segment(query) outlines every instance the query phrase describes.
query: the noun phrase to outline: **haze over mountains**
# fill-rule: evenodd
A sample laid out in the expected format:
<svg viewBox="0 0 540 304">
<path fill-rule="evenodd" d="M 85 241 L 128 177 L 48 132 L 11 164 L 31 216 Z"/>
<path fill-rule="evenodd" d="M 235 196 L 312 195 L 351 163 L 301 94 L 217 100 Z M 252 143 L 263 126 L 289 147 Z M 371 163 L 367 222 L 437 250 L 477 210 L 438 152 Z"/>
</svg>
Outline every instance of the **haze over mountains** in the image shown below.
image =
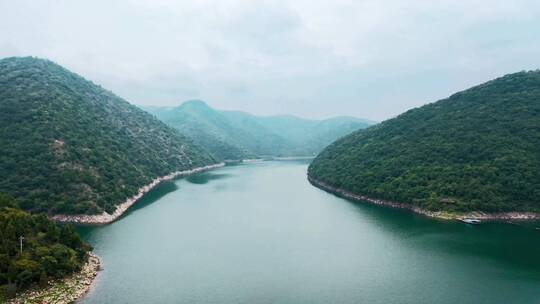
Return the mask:
<svg viewBox="0 0 540 304">
<path fill-rule="evenodd" d="M 0 60 L 0 191 L 16 197 L 24 209 L 52 214 L 93 214 L 114 211 L 116 206 L 158 176 L 228 160 L 267 157 L 312 156 L 337 139 L 315 159 L 309 170 L 310 177 L 352 192 L 377 198 L 403 202 L 431 210 L 539 211 L 540 182 L 540 71 L 524 72 L 508 75 L 453 95 L 447 99 L 412 110 L 368 129 L 370 122 L 352 117 L 338 117 L 320 121 L 288 116 L 261 117 L 242 112 L 214 110 L 201 100 L 188 101 L 177 107 L 146 108 L 152 115 L 77 75 L 47 60 L 25 57 Z"/>
<path fill-rule="evenodd" d="M 242 112 L 216 111 L 201 101 L 189 101 L 176 108 L 154 108 L 148 109 L 169 125 L 115 95 L 50 61 L 29 57 L 19 58 L 14 57 L 0 60 L 0 167 L 0 192 L 9 194 L 18 199 L 24 209 L 52 214 L 96 214 L 113 212 L 118 204 L 137 193 L 138 189 L 159 176 L 216 163 L 221 160 L 233 160 L 271 156 L 313 156 L 332 141 L 353 131 L 368 126 L 370 122 L 348 117 L 341 117 L 320 121 L 299 118 L 292 116 L 259 117 Z"/>
<path fill-rule="evenodd" d="M 379 199 L 398 201 L 431 210 L 460 211 L 540 211 L 540 70 L 507 75 L 455 94 L 446 99 L 411 110 L 371 128 L 356 132 L 337 141 L 325 149 L 310 165 L 309 174 L 312 178 L 353 193 Z"/>
<path fill-rule="evenodd" d="M 142 304 L 163 303 L 384 304 L 540 303 L 540 0 L 413 1 L 337 0 L 222 1 L 120 0 L 110 1 L 0 0 L 0 304 L 67 303 L 88 304 L 119 303 Z"/>
<path fill-rule="evenodd" d="M 8 58 L 0 60 L 0 190 L 18 199 L 24 209 L 40 212 L 70 214 L 112 212 L 117 204 L 137 193 L 139 188 L 147 184 L 155 178 L 179 170 L 184 170 L 207 165 L 217 162 L 206 151 L 178 132 L 144 111 L 96 85 L 50 61 L 29 57 L 19 58 Z"/>
<path fill-rule="evenodd" d="M 337 117 L 324 120 L 318 120 L 306 119 L 288 115 L 270 116 L 257 116 L 238 111 L 221 111 L 213 109 L 202 100 L 189 100 L 177 107 L 142 107 L 147 111 L 154 114 L 160 119 L 192 139 L 206 149 L 216 158 L 222 160 L 236 160 L 250 158 L 269 157 L 314 156 L 326 146 L 335 140 L 356 130 L 367 127 L 375 122 L 351 117 Z"/>
</svg>

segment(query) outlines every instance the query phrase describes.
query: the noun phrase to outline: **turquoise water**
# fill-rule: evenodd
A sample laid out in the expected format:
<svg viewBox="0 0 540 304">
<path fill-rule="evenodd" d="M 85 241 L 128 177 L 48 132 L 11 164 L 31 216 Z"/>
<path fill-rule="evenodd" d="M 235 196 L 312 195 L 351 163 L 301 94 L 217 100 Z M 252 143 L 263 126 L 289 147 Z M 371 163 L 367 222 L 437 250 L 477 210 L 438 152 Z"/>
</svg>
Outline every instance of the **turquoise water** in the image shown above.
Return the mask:
<svg viewBox="0 0 540 304">
<path fill-rule="evenodd" d="M 352 202 L 336 197 L 312 186 L 306 180 L 307 161 L 280 161 L 228 167 L 160 185 L 117 222 L 103 227 L 80 227 L 79 231 L 103 260 L 103 267 L 91 291 L 81 302 L 86 303 L 418 303 L 540 303 L 540 231 L 532 229 L 534 225 L 486 224 L 475 226 L 429 219 L 408 212 Z"/>
</svg>

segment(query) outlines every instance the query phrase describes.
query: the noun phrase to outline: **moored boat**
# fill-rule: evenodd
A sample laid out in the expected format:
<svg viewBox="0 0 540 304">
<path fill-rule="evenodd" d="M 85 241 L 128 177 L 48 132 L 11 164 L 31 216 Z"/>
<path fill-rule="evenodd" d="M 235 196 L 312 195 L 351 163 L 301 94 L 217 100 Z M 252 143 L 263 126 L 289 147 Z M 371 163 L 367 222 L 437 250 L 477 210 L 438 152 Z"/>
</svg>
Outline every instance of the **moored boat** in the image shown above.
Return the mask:
<svg viewBox="0 0 540 304">
<path fill-rule="evenodd" d="M 463 218 L 459 220 L 465 223 L 473 225 L 477 225 L 481 223 L 481 221 L 477 219 L 467 218 Z"/>
</svg>

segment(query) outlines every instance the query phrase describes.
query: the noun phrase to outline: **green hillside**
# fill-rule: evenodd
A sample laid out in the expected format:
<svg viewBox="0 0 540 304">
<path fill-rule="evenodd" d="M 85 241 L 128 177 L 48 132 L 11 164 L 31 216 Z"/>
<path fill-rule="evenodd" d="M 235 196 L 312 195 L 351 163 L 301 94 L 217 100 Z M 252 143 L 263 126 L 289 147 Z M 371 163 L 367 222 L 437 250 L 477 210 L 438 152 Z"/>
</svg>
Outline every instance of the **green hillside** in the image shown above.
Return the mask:
<svg viewBox="0 0 540 304">
<path fill-rule="evenodd" d="M 256 156 L 243 147 L 240 141 L 238 142 L 237 137 L 241 136 L 247 140 L 246 135 L 241 133 L 220 113 L 207 106 L 203 101 L 193 100 L 183 103 L 181 106 L 173 108 L 148 107 L 144 109 L 154 114 L 160 119 L 179 130 L 183 134 L 193 139 L 195 142 L 204 147 L 215 157 L 219 159 L 242 159 L 255 157 Z"/>
<path fill-rule="evenodd" d="M 359 131 L 337 141 L 325 149 L 313 162 L 309 168 L 309 175 L 316 179 L 351 192 L 375 198 L 404 202 L 432 210 L 465 211 L 477 210 L 488 211 L 540 211 L 540 71 L 533 71 L 508 75 L 453 95 L 446 99 L 414 109 L 366 130 Z"/>
<path fill-rule="evenodd" d="M 91 214 L 114 210 L 116 205 L 136 193 L 138 189 L 156 177 L 175 171 L 207 165 L 216 162 L 209 154 L 173 129 L 154 117 L 113 94 L 52 62 L 33 57 L 0 59 L 0 192 L 8 193 L 19 200 L 23 209 L 40 212 L 73 214 L 86 213 Z"/>
<path fill-rule="evenodd" d="M 367 120 L 344 116 L 331 118 L 323 120 L 313 120 L 300 118 L 292 116 L 272 116 L 268 117 L 260 117 L 259 120 L 262 125 L 285 138 L 294 144 L 289 149 L 291 154 L 304 155 L 316 155 L 328 145 L 334 141 L 357 130 L 365 128 L 375 123 Z"/>
<path fill-rule="evenodd" d="M 43 215 L 32 215 L 19 209 L 16 202 L 12 199 L 0 194 L 0 303 L 6 298 L 14 296 L 16 292 L 36 284 L 44 285 L 49 279 L 61 278 L 80 269 L 86 260 L 87 254 L 91 247 L 83 242 L 69 225 L 58 225 L 48 219 Z M 23 236 L 23 251 L 21 252 L 19 236 Z"/>
<path fill-rule="evenodd" d="M 231 160 L 270 156 L 306 156 L 315 155 L 327 145 L 338 138 L 361 128 L 367 127 L 371 122 L 349 117 L 339 117 L 326 120 L 316 120 L 304 119 L 292 116 L 276 116 L 262 117 L 236 111 L 222 111 L 214 110 L 201 100 L 192 100 L 184 103 L 178 107 L 171 108 L 163 107 L 145 107 L 144 109 L 156 115 L 159 119 L 176 128 L 209 151 L 215 157 L 222 160 Z"/>
</svg>

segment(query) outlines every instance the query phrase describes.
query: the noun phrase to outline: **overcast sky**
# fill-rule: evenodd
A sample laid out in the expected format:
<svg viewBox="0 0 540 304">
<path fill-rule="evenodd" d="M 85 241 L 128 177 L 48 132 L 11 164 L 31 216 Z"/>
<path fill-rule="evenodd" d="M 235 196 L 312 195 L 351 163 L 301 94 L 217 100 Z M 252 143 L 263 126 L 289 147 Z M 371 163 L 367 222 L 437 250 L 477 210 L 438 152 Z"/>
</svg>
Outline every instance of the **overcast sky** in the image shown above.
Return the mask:
<svg viewBox="0 0 540 304">
<path fill-rule="evenodd" d="M 498 0 L 474 1 L 347 1 L 343 0 L 237 1 L 98 0 L 80 1 L 0 0 L 0 57 L 31 55 L 50 59 L 111 90 L 132 103 L 144 105 L 176 105 L 187 99 L 202 99 L 218 109 L 242 110 L 258 114 L 293 114 L 305 117 L 319 118 L 340 115 L 350 115 L 377 120 L 389 118 L 411 108 L 446 97 L 454 92 L 508 73 L 540 68 L 540 1 Z"/>
</svg>

